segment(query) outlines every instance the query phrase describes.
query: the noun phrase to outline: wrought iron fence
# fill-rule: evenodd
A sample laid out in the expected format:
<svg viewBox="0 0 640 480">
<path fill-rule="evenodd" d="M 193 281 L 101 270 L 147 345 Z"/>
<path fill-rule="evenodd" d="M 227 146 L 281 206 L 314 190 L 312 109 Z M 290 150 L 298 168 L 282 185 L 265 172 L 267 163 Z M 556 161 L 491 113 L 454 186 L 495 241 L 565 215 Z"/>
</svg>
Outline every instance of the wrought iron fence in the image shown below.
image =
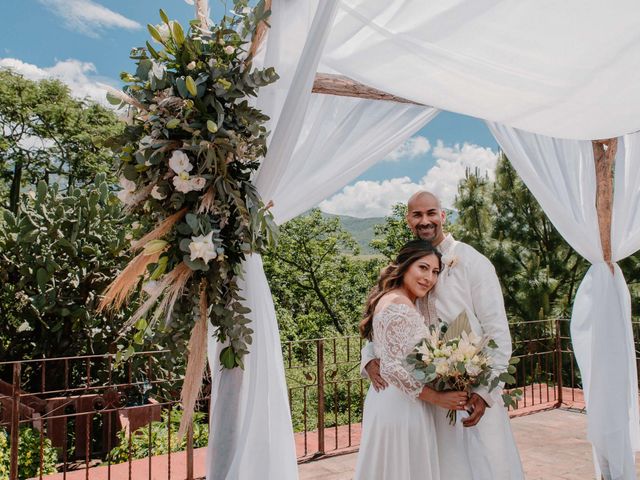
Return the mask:
<svg viewBox="0 0 640 480">
<path fill-rule="evenodd" d="M 370 383 L 360 376 L 360 353 L 363 343 L 358 336 L 326 338 L 289 342 L 283 345 L 283 351 L 298 459 L 305 462 L 330 453 L 354 451 L 359 446 L 364 399 Z M 510 324 L 513 340 L 513 355 L 520 359 L 515 375 L 516 383 L 505 388 L 520 388 L 524 393 L 509 412 L 513 416 L 566 405 L 571 407 L 584 408 L 580 379 L 571 347 L 568 330 L 570 322 L 566 319 L 550 319 Z"/>
<path fill-rule="evenodd" d="M 205 391 L 199 405 L 200 415 L 182 444 L 176 438 L 182 375 L 161 368 L 162 357 L 169 352 L 140 352 L 116 367 L 114 354 L 7 362 L 0 362 L 0 478 L 88 479 L 93 478 L 128 479 L 152 478 L 152 472 L 164 471 L 169 479 L 191 479 L 205 474 L 198 470 L 197 448 L 207 444 L 209 392 Z M 328 454 L 352 451 L 358 447 L 364 400 L 369 384 L 359 373 L 362 339 L 354 336 L 288 342 L 282 343 L 298 460 L 302 462 Z M 565 405 L 584 408 L 580 379 L 570 342 L 568 320 L 556 319 L 511 324 L 514 353 L 521 360 L 517 368 L 515 385 L 525 393 L 510 414 L 517 415 Z M 639 338 L 640 322 L 634 322 L 634 332 Z"/>
<path fill-rule="evenodd" d="M 95 478 L 120 479 L 152 478 L 153 471 L 160 463 L 168 478 L 194 479 L 193 449 L 198 444 L 206 444 L 208 405 L 209 396 L 205 393 L 200 405 L 204 413 L 197 416 L 201 421 L 190 428 L 184 440 L 178 443 L 176 426 L 179 421 L 179 389 L 183 378 L 159 368 L 160 360 L 168 351 L 139 352 L 117 366 L 113 354 L 6 362 L 0 362 L 0 479 L 45 478 L 70 480 Z M 165 455 L 158 464 L 151 461 L 155 455 Z"/>
</svg>

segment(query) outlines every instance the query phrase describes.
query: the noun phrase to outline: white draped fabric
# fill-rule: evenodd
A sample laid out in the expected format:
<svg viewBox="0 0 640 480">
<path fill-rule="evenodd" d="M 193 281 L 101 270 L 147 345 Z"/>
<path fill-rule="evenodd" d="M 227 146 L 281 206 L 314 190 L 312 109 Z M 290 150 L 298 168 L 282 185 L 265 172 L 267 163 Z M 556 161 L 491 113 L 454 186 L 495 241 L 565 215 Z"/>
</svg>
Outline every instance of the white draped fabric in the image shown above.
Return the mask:
<svg viewBox="0 0 640 480">
<path fill-rule="evenodd" d="M 283 96 L 281 88 L 264 89 L 257 104 L 271 117 L 273 131 L 268 154 L 254 182 L 263 198 L 274 202 L 273 212 L 277 222 L 281 223 L 306 211 L 345 185 L 408 138 L 438 113 L 436 109 L 418 106 L 311 94 L 311 88 L 326 32 L 335 11 L 335 1 L 321 2 L 308 31 L 308 39 L 302 51 L 298 51 L 299 64 L 292 63 L 290 56 L 282 57 L 276 67 L 290 87 Z M 211 480 L 231 480 L 248 478 L 283 479 L 297 479 L 297 469 L 280 342 L 274 306 L 260 257 L 255 254 L 244 263 L 244 278 L 241 283 L 242 295 L 251 311 L 254 340 L 243 370 L 221 370 L 218 356 L 224 345 L 209 341 L 209 362 L 213 374 L 210 435 L 207 478 Z M 277 36 L 269 36 L 265 58 L 269 60 L 271 42 L 286 43 L 286 25 L 282 24 Z M 284 13 L 291 1 L 274 1 L 274 12 L 281 2 Z M 299 41 L 299 23 L 289 42 Z M 271 61 L 277 62 L 279 57 L 271 57 Z"/>
<path fill-rule="evenodd" d="M 596 179 L 593 149 L 590 141 L 563 140 L 533 134 L 495 123 L 488 123 L 491 130 L 514 167 L 559 232 L 575 250 L 592 263 L 576 294 L 571 322 L 571 331 L 574 350 L 581 371 L 588 414 L 588 437 L 594 448 L 596 464 L 606 479 L 636 479 L 634 451 L 640 449 L 640 427 L 638 413 L 637 376 L 631 318 L 630 294 L 620 268 L 615 263 L 613 275 L 603 258 L 595 203 L 596 193 Z M 619 139 L 615 170 L 615 194 L 613 211 L 612 260 L 616 262 L 640 249 L 640 191 L 637 187 L 640 176 L 640 135 L 632 134 Z"/>
<path fill-rule="evenodd" d="M 605 4 L 596 0 L 539 1 L 451 0 L 428 4 L 419 0 L 274 0 L 267 43 L 255 62 L 275 67 L 281 81 L 261 90 L 256 105 L 270 117 L 270 151 L 254 181 L 265 201 L 273 200 L 276 220 L 280 223 L 298 215 L 344 186 L 429 121 L 438 112 L 432 108 L 310 94 L 316 70 L 343 74 L 368 85 L 423 104 L 491 120 L 494 133 L 518 171 L 564 238 L 593 264 L 577 293 L 572 323 L 574 346 L 583 374 L 589 410 L 589 435 L 606 478 L 631 479 L 632 450 L 639 445 L 636 371 L 630 322 L 629 294 L 618 266 L 613 277 L 602 258 L 595 207 L 595 176 L 590 142 L 559 140 L 502 126 L 508 125 L 539 134 L 578 139 L 606 138 L 640 130 L 640 49 L 636 48 L 640 10 L 634 0 L 614 0 Z M 273 303 L 258 255 L 246 260 L 242 288 L 252 313 L 254 341 L 244 370 L 221 371 L 217 356 L 221 346 L 210 341 L 209 356 L 213 376 L 211 426 L 207 479 L 232 480 L 249 478 L 294 479 L 297 473 L 281 351 Z M 640 193 L 634 188 L 640 181 L 640 145 L 635 134 L 622 138 L 617 158 L 613 231 L 613 256 L 616 261 L 640 249 Z M 615 26 L 615 35 L 603 36 L 607 26 Z"/>
<path fill-rule="evenodd" d="M 563 138 L 591 139 L 608 138 L 640 130 L 640 88 L 640 52 L 637 27 L 640 23 L 640 8 L 635 0 L 614 0 L 607 2 L 596 0 L 521 0 L 516 2 L 493 0 L 442 0 L 434 3 L 421 0 L 342 0 L 320 67 L 321 72 L 329 69 L 370 86 L 427 105 L 505 124 L 532 132 Z"/>
</svg>

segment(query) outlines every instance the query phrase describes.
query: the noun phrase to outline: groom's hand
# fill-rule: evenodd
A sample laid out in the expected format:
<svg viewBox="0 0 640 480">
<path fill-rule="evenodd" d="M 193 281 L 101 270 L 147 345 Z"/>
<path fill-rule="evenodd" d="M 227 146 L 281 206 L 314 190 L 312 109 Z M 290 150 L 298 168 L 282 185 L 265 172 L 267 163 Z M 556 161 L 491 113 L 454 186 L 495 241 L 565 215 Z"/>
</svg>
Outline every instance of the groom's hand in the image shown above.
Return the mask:
<svg viewBox="0 0 640 480">
<path fill-rule="evenodd" d="M 471 411 L 471 414 L 465 419 L 462 422 L 465 427 L 471 427 L 476 425 L 480 420 L 484 414 L 486 409 L 487 405 L 485 401 L 481 396 L 476 393 L 472 393 L 467 404 L 467 409 Z"/>
<path fill-rule="evenodd" d="M 380 363 L 379 359 L 372 359 L 365 367 L 368 376 L 372 383 L 374 388 L 376 391 L 383 390 L 388 386 L 387 382 L 380 376 Z"/>
</svg>

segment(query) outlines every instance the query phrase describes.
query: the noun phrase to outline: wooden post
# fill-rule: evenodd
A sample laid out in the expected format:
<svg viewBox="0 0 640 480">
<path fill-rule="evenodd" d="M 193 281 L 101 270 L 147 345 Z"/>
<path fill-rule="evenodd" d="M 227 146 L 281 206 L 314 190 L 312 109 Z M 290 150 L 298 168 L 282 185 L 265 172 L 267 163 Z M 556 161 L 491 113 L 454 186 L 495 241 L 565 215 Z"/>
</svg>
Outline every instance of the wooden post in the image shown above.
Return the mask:
<svg viewBox="0 0 640 480">
<path fill-rule="evenodd" d="M 196 17 L 200 24 L 200 29 L 207 30 L 209 26 L 208 17 L 208 0 L 195 0 Z"/>
<path fill-rule="evenodd" d="M 257 25 L 248 54 L 249 61 L 251 61 L 255 55 L 262 43 L 266 34 L 268 26 L 266 22 L 262 21 Z M 270 11 L 272 6 L 272 0 L 265 0 L 265 11 Z"/>
<path fill-rule="evenodd" d="M 613 188 L 614 166 L 615 157 L 617 150 L 617 138 L 605 140 L 594 140 L 592 143 L 593 147 L 596 172 L 597 189 L 596 192 L 596 205 L 600 235 L 604 260 L 609 266 L 612 273 L 614 272 L 612 261 L 611 233 L 611 229 L 613 202 Z"/>
</svg>

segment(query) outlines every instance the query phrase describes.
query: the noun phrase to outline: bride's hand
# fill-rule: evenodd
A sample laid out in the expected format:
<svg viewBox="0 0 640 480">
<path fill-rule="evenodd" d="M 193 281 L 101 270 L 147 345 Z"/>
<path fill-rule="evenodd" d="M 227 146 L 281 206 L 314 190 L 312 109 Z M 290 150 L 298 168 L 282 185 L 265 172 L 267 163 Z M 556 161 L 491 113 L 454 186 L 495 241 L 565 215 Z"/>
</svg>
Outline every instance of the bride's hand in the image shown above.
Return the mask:
<svg viewBox="0 0 640 480">
<path fill-rule="evenodd" d="M 422 400 L 431 403 L 445 409 L 452 410 L 465 410 L 468 399 L 467 393 L 458 391 L 449 391 L 439 392 L 434 390 L 429 387 L 425 386 L 422 392 L 418 397 Z"/>
</svg>

